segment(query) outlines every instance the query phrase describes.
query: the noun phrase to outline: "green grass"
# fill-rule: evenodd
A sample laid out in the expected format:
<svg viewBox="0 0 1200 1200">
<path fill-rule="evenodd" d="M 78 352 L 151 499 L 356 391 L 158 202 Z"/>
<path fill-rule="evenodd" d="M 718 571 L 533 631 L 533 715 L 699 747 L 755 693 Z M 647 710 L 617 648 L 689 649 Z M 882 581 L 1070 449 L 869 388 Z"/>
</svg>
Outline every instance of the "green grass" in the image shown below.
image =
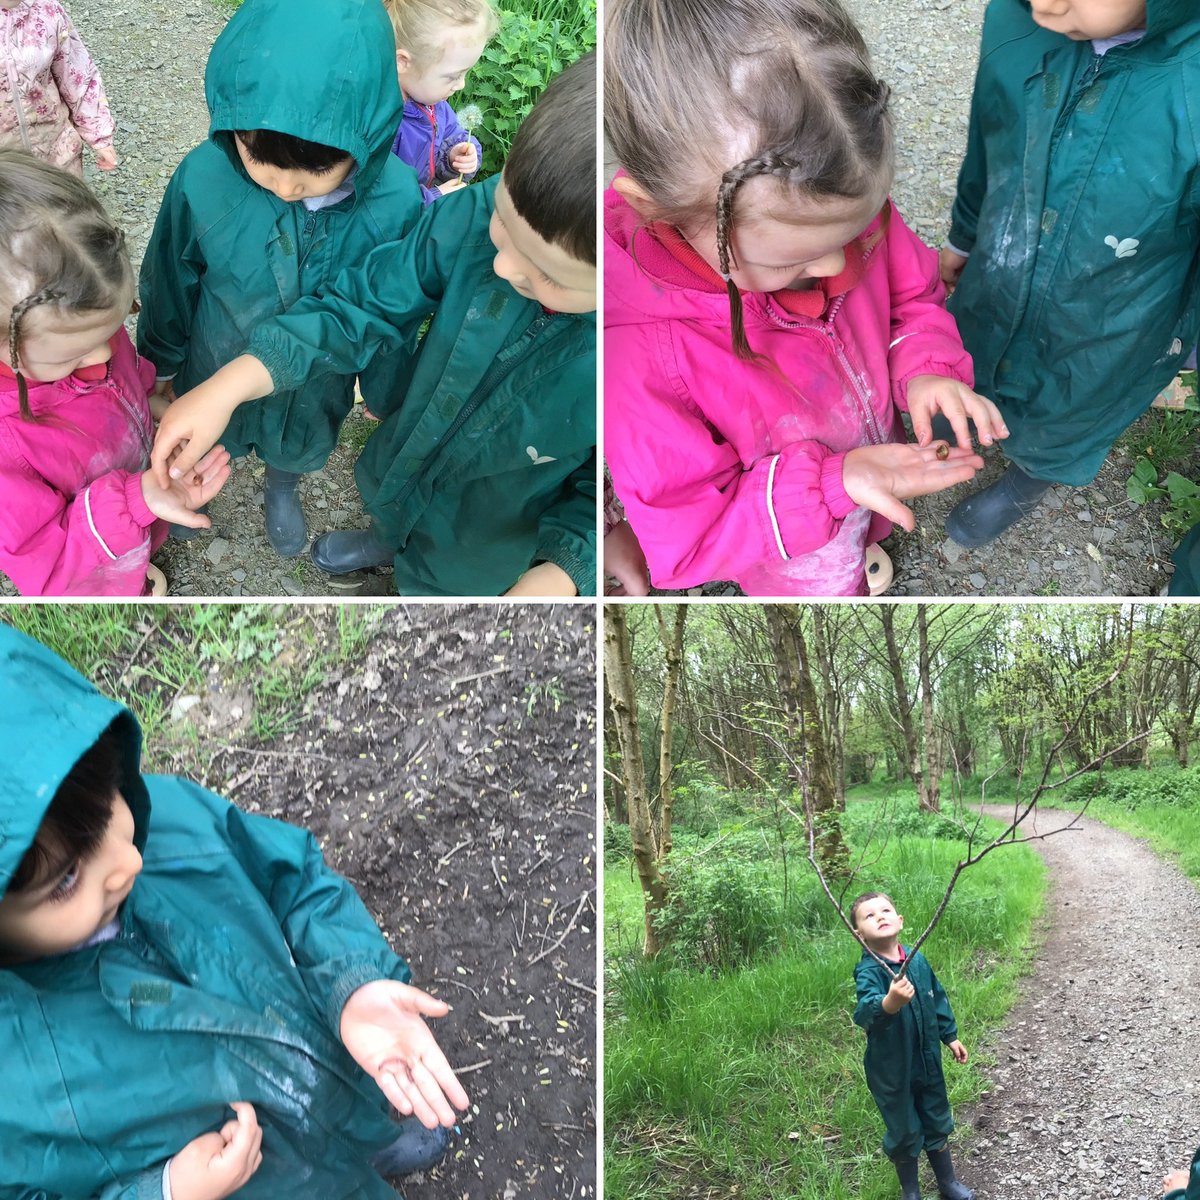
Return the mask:
<svg viewBox="0 0 1200 1200">
<path fill-rule="evenodd" d="M 293 608 L 266 604 L 151 605 L 130 603 L 74 605 L 0 605 L 0 619 L 23 630 L 57 651 L 103 691 L 129 705 L 142 723 L 151 760 L 166 758 L 182 742 L 194 748 L 197 762 L 209 759 L 197 729 L 190 723 L 171 721 L 171 708 L 177 696 L 207 691 L 209 671 L 217 669 L 225 683 L 250 687 L 254 697 L 250 735 L 267 742 L 294 730 L 304 714 L 304 699 L 332 665 L 358 661 L 384 615 L 382 606 L 337 606 L 332 635 L 323 632 L 318 606 Z"/>
<path fill-rule="evenodd" d="M 638 960 L 642 913 L 639 887 L 627 863 L 615 863 L 605 871 L 605 1195 L 613 1200 L 665 1200 L 736 1195 L 744 1200 L 893 1200 L 896 1177 L 879 1150 L 883 1127 L 862 1075 L 863 1034 L 851 1022 L 858 948 L 820 898 L 806 866 L 792 871 L 791 948 L 724 976 L 697 975 Z M 951 1104 L 962 1104 L 982 1091 L 983 1043 L 1016 999 L 1016 981 L 1032 952 L 1032 924 L 1041 910 L 1045 884 L 1041 861 L 1027 845 L 1001 849 L 964 874 L 940 926 L 924 948 L 949 996 L 972 1063 L 963 1069 L 945 1058 Z M 854 891 L 874 886 L 889 891 L 908 920 L 905 941 L 914 938 L 934 910 L 961 847 L 958 843 L 908 836 L 892 840 L 879 863 Z"/>
</svg>

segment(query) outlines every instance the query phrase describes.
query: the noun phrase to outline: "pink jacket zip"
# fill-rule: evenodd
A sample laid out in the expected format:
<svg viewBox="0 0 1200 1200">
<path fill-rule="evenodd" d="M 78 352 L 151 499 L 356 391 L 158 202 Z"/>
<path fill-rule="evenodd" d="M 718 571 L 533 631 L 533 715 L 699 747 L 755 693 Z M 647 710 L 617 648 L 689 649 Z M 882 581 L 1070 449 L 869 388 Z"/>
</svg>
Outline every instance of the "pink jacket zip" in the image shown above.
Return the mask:
<svg viewBox="0 0 1200 1200">
<path fill-rule="evenodd" d="M 28 382 L 30 408 L 41 423 L 25 421 L 20 414 L 16 379 L 0 371 L 0 567 L 24 596 L 141 596 L 150 555 L 166 538 L 166 522 L 156 519 L 146 506 L 141 489 L 141 473 L 148 465 L 154 430 L 147 398 L 156 380 L 153 365 L 138 356 L 123 328 L 113 339 L 113 353 L 104 380 L 90 381 L 74 376 L 52 383 Z"/>
<path fill-rule="evenodd" d="M 900 419 L 910 378 L 934 373 L 972 384 L 972 365 L 945 307 L 936 254 L 921 242 L 894 211 L 886 235 L 867 253 L 861 280 L 850 291 L 833 299 L 822 319 L 793 316 L 763 293 L 743 293 L 747 338 L 779 371 L 738 360 L 731 350 L 727 296 L 650 277 L 638 264 L 634 243 L 648 236 L 635 213 L 611 187 L 605 197 L 604 453 L 618 494 L 646 555 L 656 587 L 684 588 L 731 578 L 749 595 L 865 595 L 865 548 L 891 531 L 888 521 L 853 504 L 841 483 L 844 454 L 855 447 L 906 440 Z"/>
</svg>

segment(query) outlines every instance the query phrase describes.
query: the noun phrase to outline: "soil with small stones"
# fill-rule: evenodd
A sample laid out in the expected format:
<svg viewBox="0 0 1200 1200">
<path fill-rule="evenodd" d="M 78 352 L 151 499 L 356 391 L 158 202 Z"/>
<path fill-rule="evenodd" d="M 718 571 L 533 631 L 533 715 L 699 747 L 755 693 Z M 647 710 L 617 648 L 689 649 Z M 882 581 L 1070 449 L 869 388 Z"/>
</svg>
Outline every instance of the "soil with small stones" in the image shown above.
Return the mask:
<svg viewBox="0 0 1200 1200">
<path fill-rule="evenodd" d="M 72 18 L 101 71 L 116 124 L 115 144 L 120 160 L 115 171 L 99 173 L 85 150 L 85 179 L 125 231 L 135 271 L 139 269 L 169 177 L 187 153 L 207 138 L 209 119 L 202 80 L 210 49 L 225 23 L 225 10 L 205 0 L 177 3 L 166 0 L 119 0 L 114 4 L 71 5 Z M 172 596 L 220 596 L 387 595 L 393 593 L 391 571 L 363 572 L 336 579 L 318 570 L 306 556 L 284 560 L 270 547 L 265 534 L 263 502 L 263 464 L 253 457 L 234 462 L 232 477 L 209 507 L 213 528 L 188 541 L 169 540 L 153 559 L 167 577 Z M 353 475 L 354 460 L 373 426 L 363 418 L 357 405 L 328 464 L 301 483 L 301 498 L 312 537 L 328 530 L 367 526 Z M 8 581 L 0 576 L 0 594 L 16 595 Z"/>
<path fill-rule="evenodd" d="M 182 719 L 200 731 L 202 747 L 220 747 L 205 772 L 179 753 L 147 769 L 184 770 L 244 808 L 312 829 L 329 863 L 353 882 L 392 945 L 412 966 L 413 982 L 453 1004 L 453 1013 L 433 1025 L 437 1039 L 470 1095 L 472 1106 L 443 1166 L 402 1182 L 408 1200 L 579 1200 L 596 1195 L 596 1148 L 595 637 L 592 613 L 578 606 L 390 605 L 357 666 L 326 672 L 286 731 L 264 742 L 249 736 L 253 698 L 217 680 Z M 279 607 L 284 661 L 299 668 L 339 636 L 334 606 Z M 153 642 L 140 653 L 139 664 L 153 663 Z"/>
<path fill-rule="evenodd" d="M 896 572 L 890 596 L 1143 596 L 1160 594 L 1170 577 L 1173 543 L 1161 526 L 1162 504 L 1134 505 L 1126 496 L 1126 482 L 1133 469 L 1134 459 L 1118 444 L 1091 485 L 1080 489 L 1054 487 L 1030 516 L 984 548 L 967 551 L 948 539 L 943 527 L 948 512 L 961 498 L 998 477 L 1006 462 L 997 448 L 983 453 L 987 466 L 971 483 L 911 502 L 918 526 L 912 535 L 899 530 L 885 543 Z M 842 0 L 864 34 L 878 74 L 890 84 L 896 135 L 896 178 L 892 196 L 905 219 L 930 246 L 941 247 L 946 237 L 960 163 L 965 151 L 969 111 L 986 0 Z M 1190 478 L 1200 478 L 1200 445 L 1178 469 Z M 703 588 L 705 595 L 736 595 L 738 588 L 725 582 Z M 1152 428 L 1152 418 L 1143 418 L 1138 428 Z"/>
<path fill-rule="evenodd" d="M 1200 909 L 1196 888 L 1177 868 L 1157 857 L 1144 843 L 1085 817 L 1077 829 L 1031 844 L 1047 863 L 1050 883 L 1044 945 L 1015 1005 L 992 1047 L 998 1064 L 989 1070 L 989 1088 L 982 1100 L 955 1113 L 960 1125 L 974 1127 L 957 1152 L 960 1177 L 984 1200 L 1149 1200 L 1162 1195 L 1162 1175 L 1188 1165 L 1200 1139 L 1193 1032 L 1200 966 L 1189 917 Z M 1041 811 L 1027 833 L 1045 834 L 1069 824 L 1071 813 Z M 1011 807 L 984 810 L 1006 821 L 1012 817 Z"/>
</svg>

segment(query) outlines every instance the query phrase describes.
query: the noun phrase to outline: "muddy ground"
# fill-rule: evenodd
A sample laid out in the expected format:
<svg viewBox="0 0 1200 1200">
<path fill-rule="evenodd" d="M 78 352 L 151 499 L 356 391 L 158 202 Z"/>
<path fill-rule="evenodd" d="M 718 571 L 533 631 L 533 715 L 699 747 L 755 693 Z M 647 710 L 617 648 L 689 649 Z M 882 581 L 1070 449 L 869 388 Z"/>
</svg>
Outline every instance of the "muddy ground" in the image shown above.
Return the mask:
<svg viewBox="0 0 1200 1200">
<path fill-rule="evenodd" d="M 1159 858 L 1142 842 L 1085 817 L 1079 829 L 1031 843 L 1048 864 L 1050 885 L 1042 947 L 1017 1003 L 988 1050 L 995 1056 L 988 1090 L 979 1102 L 954 1114 L 959 1125 L 973 1130 L 956 1138 L 960 1177 L 984 1200 L 1151 1200 L 1162 1195 L 1162 1175 L 1187 1166 L 1200 1140 L 1193 1031 L 1200 966 L 1187 917 L 1200 903 L 1196 888 L 1175 866 Z M 1038 813 L 1025 833 L 1043 834 L 1068 824 L 1071 815 L 1052 810 Z M 1011 820 L 1012 809 L 988 808 L 989 814 Z"/>
<path fill-rule="evenodd" d="M 581 606 L 445 605 L 388 606 L 355 666 L 325 672 L 294 710 L 272 718 L 273 736 L 254 736 L 254 700 L 249 686 L 230 687 L 217 671 L 202 696 L 174 696 L 175 724 L 168 751 L 148 738 L 148 769 L 185 772 L 245 808 L 313 830 L 330 864 L 352 880 L 393 946 L 412 966 L 413 982 L 450 1002 L 455 1010 L 433 1028 L 474 1103 L 445 1164 L 402 1185 L 408 1200 L 582 1200 L 596 1195 L 595 637 L 592 610 Z M 296 678 L 340 636 L 335 606 L 279 606 L 280 663 L 295 668 Z M 147 689 L 163 629 L 153 626 L 126 675 Z"/>
</svg>

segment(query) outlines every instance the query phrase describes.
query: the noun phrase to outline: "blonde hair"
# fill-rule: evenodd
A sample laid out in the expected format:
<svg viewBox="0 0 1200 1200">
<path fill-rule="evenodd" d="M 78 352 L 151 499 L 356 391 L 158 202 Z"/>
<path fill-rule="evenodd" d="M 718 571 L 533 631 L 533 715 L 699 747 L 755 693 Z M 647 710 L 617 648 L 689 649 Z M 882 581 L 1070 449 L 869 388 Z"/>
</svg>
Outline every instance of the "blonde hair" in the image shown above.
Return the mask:
<svg viewBox="0 0 1200 1200">
<path fill-rule="evenodd" d="M 499 27 L 498 15 L 488 0 L 384 0 L 384 6 L 392 23 L 397 49 L 407 51 L 418 69 L 432 65 L 435 59 L 439 36 L 449 28 L 470 28 L 482 24 L 487 39 L 491 38 Z"/>
<path fill-rule="evenodd" d="M 59 313 L 98 312 L 131 306 L 134 296 L 134 279 L 123 234 L 82 180 L 23 151 L 0 149 L 0 334 L 5 338 L 17 380 L 20 409 L 23 419 L 36 421 L 29 407 L 26 381 L 18 368 L 23 322 L 29 310 L 53 305 Z"/>
<path fill-rule="evenodd" d="M 861 199 L 891 177 L 893 147 L 887 85 L 875 78 L 860 31 L 835 0 L 608 0 L 604 36 L 604 98 L 606 131 L 618 161 L 651 201 L 652 219 L 682 226 L 716 218 L 719 264 L 730 297 L 733 351 L 743 359 L 758 359 L 746 341 L 740 294 L 731 279 L 731 238 L 738 189 L 750 177 L 770 176 L 805 199 Z M 731 140 L 738 160 L 729 162 Z"/>
</svg>

